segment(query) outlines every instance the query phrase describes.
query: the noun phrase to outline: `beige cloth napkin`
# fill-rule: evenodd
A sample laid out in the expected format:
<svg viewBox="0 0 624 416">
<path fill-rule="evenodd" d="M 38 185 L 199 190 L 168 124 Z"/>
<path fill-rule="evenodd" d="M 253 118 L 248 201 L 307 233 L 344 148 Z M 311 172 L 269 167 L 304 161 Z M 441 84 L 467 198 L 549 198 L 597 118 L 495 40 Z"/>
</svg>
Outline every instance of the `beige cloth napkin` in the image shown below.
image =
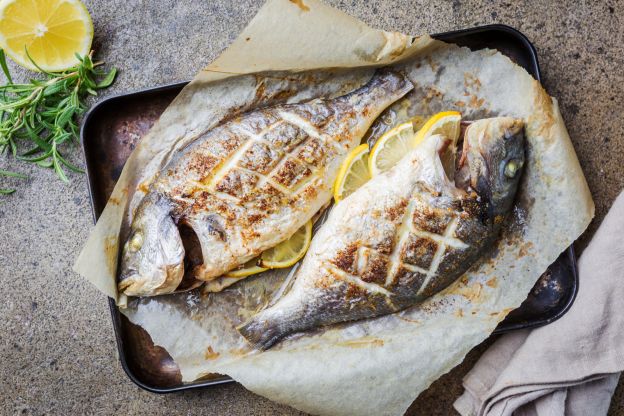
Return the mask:
<svg viewBox="0 0 624 416">
<path fill-rule="evenodd" d="M 487 351 L 462 381 L 466 391 L 454 403 L 455 408 L 462 416 L 486 416 L 519 415 L 524 416 L 605 415 L 620 374 L 624 369 L 624 191 L 617 199 L 592 240 L 579 260 L 579 293 L 570 310 L 560 319 L 549 325 L 532 330 L 518 331 L 504 335 Z"/>
</svg>

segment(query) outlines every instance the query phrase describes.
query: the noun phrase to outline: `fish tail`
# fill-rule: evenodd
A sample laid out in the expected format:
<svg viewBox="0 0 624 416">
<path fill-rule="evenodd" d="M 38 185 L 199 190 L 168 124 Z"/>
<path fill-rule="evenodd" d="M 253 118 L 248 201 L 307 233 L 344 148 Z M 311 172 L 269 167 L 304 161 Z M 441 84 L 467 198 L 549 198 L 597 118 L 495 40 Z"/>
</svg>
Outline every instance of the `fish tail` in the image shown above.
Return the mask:
<svg viewBox="0 0 624 416">
<path fill-rule="evenodd" d="M 378 113 L 384 110 L 391 104 L 413 89 L 414 87 L 410 80 L 400 73 L 389 69 L 381 69 L 376 71 L 370 81 L 365 85 L 350 93 L 338 98 L 338 100 L 343 100 L 350 103 L 351 106 L 356 109 L 363 107 L 368 107 L 373 102 Z"/>
<path fill-rule="evenodd" d="M 258 314 L 247 321 L 238 327 L 237 328 L 238 332 L 251 344 L 257 349 L 262 350 L 268 349 L 287 334 L 281 331 L 279 326 L 263 318 L 262 314 Z"/>
<path fill-rule="evenodd" d="M 264 350 L 268 349 L 283 338 L 292 333 L 298 332 L 306 329 L 310 326 L 308 320 L 304 319 L 305 315 L 301 305 L 296 302 L 289 302 L 297 300 L 290 296 L 288 301 L 278 308 L 273 306 L 261 311 L 236 328 L 241 335 L 251 344 L 257 349 Z"/>
</svg>

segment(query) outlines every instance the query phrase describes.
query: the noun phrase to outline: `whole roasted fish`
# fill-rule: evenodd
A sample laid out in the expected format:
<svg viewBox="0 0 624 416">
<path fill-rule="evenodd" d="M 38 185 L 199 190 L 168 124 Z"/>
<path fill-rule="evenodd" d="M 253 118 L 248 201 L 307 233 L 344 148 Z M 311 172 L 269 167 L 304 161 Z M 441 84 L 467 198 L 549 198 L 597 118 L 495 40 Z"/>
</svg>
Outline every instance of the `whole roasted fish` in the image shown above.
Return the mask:
<svg viewBox="0 0 624 416">
<path fill-rule="evenodd" d="M 351 149 L 357 145 L 372 122 L 383 110 L 414 87 L 407 79 L 395 72 L 383 71 L 376 74 L 368 84 L 346 95 L 330 100 L 316 100 L 305 103 L 270 107 L 242 115 L 213 129 L 180 151 L 162 170 L 137 208 L 122 255 L 119 290 L 129 296 L 146 296 L 174 292 L 183 280 L 193 283 L 213 279 L 238 266 L 288 238 L 331 199 L 331 188 L 339 165 Z"/>
<path fill-rule="evenodd" d="M 291 290 L 272 306 L 260 312 L 238 328 L 239 332 L 256 347 L 266 349 L 286 335 L 324 325 L 373 317 L 398 311 L 418 303 L 446 287 L 466 271 L 493 244 L 505 216 L 512 206 L 524 162 L 523 121 L 510 118 L 493 118 L 473 122 L 466 130 L 462 152 L 453 182 L 447 177 L 440 155 L 449 145 L 449 140 L 439 135 L 429 138 L 420 146 L 406 155 L 395 167 L 373 179 L 335 206 L 328 219 L 315 236 Z"/>
</svg>

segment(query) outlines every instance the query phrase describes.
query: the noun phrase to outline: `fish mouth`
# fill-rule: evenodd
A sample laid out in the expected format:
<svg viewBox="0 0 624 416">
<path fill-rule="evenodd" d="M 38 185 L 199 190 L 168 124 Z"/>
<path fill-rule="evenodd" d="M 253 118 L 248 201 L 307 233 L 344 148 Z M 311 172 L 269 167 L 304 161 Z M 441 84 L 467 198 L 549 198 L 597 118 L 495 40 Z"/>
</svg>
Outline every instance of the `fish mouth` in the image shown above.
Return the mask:
<svg viewBox="0 0 624 416">
<path fill-rule="evenodd" d="M 184 274 L 183 264 L 177 265 L 169 265 L 159 270 L 159 276 L 145 276 L 136 271 L 132 270 L 123 274 L 120 278 L 118 285 L 119 291 L 129 296 L 147 296 L 167 294 L 178 291 L 181 286 L 189 287 L 191 285 L 187 282 L 184 282 Z"/>
<path fill-rule="evenodd" d="M 146 287 L 149 286 L 149 280 L 141 276 L 136 270 L 130 270 L 125 272 L 120 275 L 120 279 L 118 284 L 118 288 L 119 292 L 123 293 L 129 296 L 143 296 L 146 291 Z"/>
<path fill-rule="evenodd" d="M 147 279 L 141 277 L 140 273 L 135 267 L 124 264 L 124 261 L 122 261 L 121 271 L 120 271 L 118 279 L 118 288 L 119 292 L 126 293 L 126 290 L 132 290 L 133 287 L 141 287 L 145 285 Z M 124 256 L 125 254 L 125 247 L 124 249 Z"/>
</svg>

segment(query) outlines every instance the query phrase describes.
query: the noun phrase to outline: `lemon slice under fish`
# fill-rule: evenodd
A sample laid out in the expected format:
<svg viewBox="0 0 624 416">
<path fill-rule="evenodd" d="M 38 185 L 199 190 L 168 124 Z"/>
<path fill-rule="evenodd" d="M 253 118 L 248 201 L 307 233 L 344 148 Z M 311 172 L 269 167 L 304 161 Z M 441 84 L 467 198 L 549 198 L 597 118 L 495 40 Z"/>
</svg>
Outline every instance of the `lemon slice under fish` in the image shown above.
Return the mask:
<svg viewBox="0 0 624 416">
<path fill-rule="evenodd" d="M 250 260 L 238 268 L 232 270 L 225 274 L 224 277 L 231 278 L 242 278 L 268 270 L 268 268 L 258 266 L 259 258 L 255 258 Z"/>
<path fill-rule="evenodd" d="M 334 201 L 337 202 L 345 198 L 364 184 L 371 178 L 368 166 L 369 148 L 368 144 L 363 144 L 353 149 L 340 166 L 333 190 Z"/>
<path fill-rule="evenodd" d="M 62 71 L 75 65 L 79 62 L 74 54 L 85 55 L 89 53 L 93 37 L 93 26 L 90 15 L 83 3 L 78 0 L 6 0 L 0 2 L 0 46 L 17 64 L 33 70 L 37 70 L 26 54 L 26 49 L 38 66 L 47 71 Z"/>
<path fill-rule="evenodd" d="M 270 269 L 290 267 L 300 260 L 306 252 L 309 246 L 312 235 L 312 221 L 309 221 L 287 240 L 268 250 L 262 253 L 260 257 L 253 258 L 238 268 L 232 270 L 221 277 L 228 278 L 239 279 L 263 272 Z"/>
<path fill-rule="evenodd" d="M 373 176 L 388 170 L 392 167 L 408 152 L 423 142 L 426 138 L 436 134 L 444 135 L 456 143 L 460 133 L 460 128 L 461 114 L 456 111 L 444 111 L 436 114 L 428 119 L 417 132 L 415 129 L 415 122 L 411 120 L 401 124 L 393 128 L 380 137 L 371 150 L 369 158 L 369 170 Z"/>
<path fill-rule="evenodd" d="M 292 266 L 304 256 L 309 247 L 312 236 L 312 221 L 309 221 L 293 234 L 289 239 L 262 253 L 260 257 L 259 266 L 273 269 L 280 268 L 284 268 Z"/>
</svg>

